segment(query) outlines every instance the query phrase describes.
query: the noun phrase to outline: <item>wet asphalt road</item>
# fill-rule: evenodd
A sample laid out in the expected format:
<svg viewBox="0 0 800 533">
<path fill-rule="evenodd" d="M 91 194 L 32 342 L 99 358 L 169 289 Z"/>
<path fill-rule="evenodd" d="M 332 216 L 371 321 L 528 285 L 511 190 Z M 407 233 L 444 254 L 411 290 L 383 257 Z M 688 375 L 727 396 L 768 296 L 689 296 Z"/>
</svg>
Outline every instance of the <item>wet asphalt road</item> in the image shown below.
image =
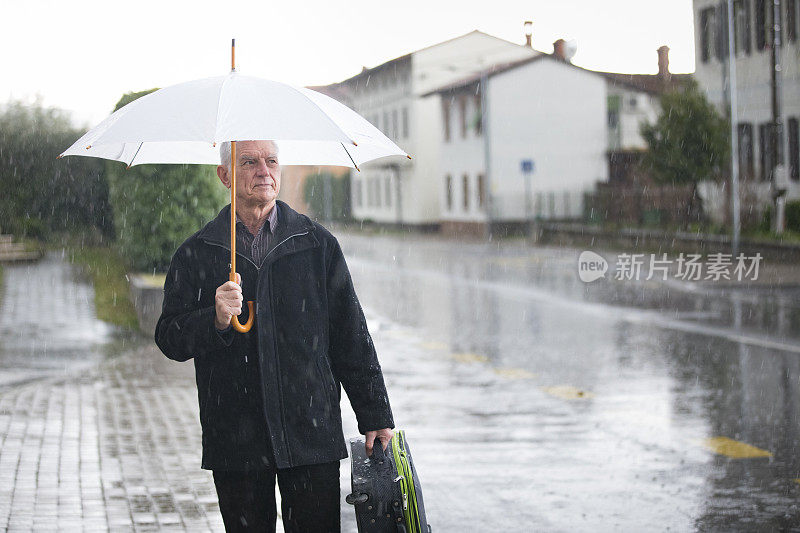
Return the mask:
<svg viewBox="0 0 800 533">
<path fill-rule="evenodd" d="M 744 287 L 729 283 L 700 286 L 676 282 L 618 282 L 611 279 L 584 284 L 577 277 L 578 250 L 531 248 L 516 243 L 468 244 L 429 238 L 339 235 L 381 359 L 398 427 L 406 430 L 422 481 L 433 532 L 536 531 L 800 531 L 798 436 L 800 334 L 797 285 Z M 105 365 L 87 383 L 67 381 L 63 391 L 117 390 L 121 398 L 106 405 L 98 391 L 77 420 L 65 409 L 63 423 L 81 423 L 80 434 L 106 433 L 126 446 L 121 474 L 114 469 L 120 461 L 99 448 L 103 494 L 81 502 L 105 516 L 103 523 L 130 522 L 148 531 L 161 522 L 163 530 L 218 530 L 220 526 L 209 478 L 198 470 L 199 435 L 191 367 L 168 361 L 153 348 L 142 354 L 142 367 L 119 371 Z M 37 414 L 18 401 L 24 391 L 39 391 L 39 398 L 60 398 L 45 385 L 15 388 L 22 381 L 70 374 L 131 348 L 114 344 L 113 331 L 93 317 L 91 287 L 57 256 L 50 255 L 33 269 L 23 265 L 6 267 L 0 326 L 0 393 L 19 408 L 0 410 L 5 417 Z M 170 447 L 154 454 L 141 444 L 161 439 L 175 421 L 160 422 L 145 409 L 153 397 L 177 394 L 183 401 L 172 405 L 193 445 L 176 460 Z M 205 511 L 206 515 L 153 514 L 167 485 L 178 509 L 188 494 L 163 479 L 164 464 L 181 463 L 176 479 L 197 476 L 199 490 L 189 501 Z M 127 399 L 154 423 L 133 439 L 124 410 L 114 416 L 119 428 L 90 419 Z M 76 450 L 63 444 L 52 451 L 42 444 L 42 458 L 18 463 L 33 471 L 55 452 L 70 459 Z M 30 477 L 17 470 L 14 500 L 27 507 Z M 356 532 L 352 509 L 343 502 L 343 531 Z M 134 479 L 123 497 L 106 476 Z M 52 480 L 72 500 L 76 495 L 69 476 Z M 349 462 L 342 461 L 342 502 L 349 491 Z M 345 401 L 345 432 L 349 437 L 358 433 Z M 143 463 L 156 479 L 149 486 L 136 465 Z M 11 458 L 14 449 L 6 439 L 0 461 Z M 151 495 L 146 513 L 141 510 L 142 496 L 133 488 Z M 31 512 L 11 510 L 12 521 L 23 519 Z M 37 511 L 34 517 L 52 524 L 54 517 Z M 115 382 L 118 374 L 131 379 L 124 388 Z M 176 375 L 163 371 L 148 358 L 168 366 Z M 36 450 L 19 440 L 21 454 Z M 15 470 L 0 470 L 13 482 Z"/>
<path fill-rule="evenodd" d="M 525 247 L 515 243 L 477 244 L 398 236 L 339 235 L 384 368 L 398 427 L 406 429 L 423 483 L 429 520 L 435 531 L 692 531 L 749 531 L 800 530 L 798 435 L 800 371 L 800 291 L 796 285 L 746 287 L 732 283 L 697 285 L 681 282 L 599 280 L 587 285 L 577 278 L 578 250 Z"/>
</svg>

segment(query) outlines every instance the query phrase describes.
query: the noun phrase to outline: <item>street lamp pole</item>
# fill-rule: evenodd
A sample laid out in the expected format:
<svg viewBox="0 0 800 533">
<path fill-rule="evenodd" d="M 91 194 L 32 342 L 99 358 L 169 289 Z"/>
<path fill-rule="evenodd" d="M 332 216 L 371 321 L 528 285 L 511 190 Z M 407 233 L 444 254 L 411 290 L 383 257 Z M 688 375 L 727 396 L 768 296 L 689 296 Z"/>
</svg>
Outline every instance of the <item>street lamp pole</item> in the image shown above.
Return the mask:
<svg viewBox="0 0 800 533">
<path fill-rule="evenodd" d="M 735 258 L 739 252 L 741 225 L 740 216 L 739 171 L 738 136 L 738 120 L 737 97 L 735 39 L 734 33 L 733 10 L 733 0 L 727 0 L 728 49 L 729 71 L 728 79 L 730 103 L 731 151 L 731 185 L 732 207 L 732 254 Z"/>
</svg>

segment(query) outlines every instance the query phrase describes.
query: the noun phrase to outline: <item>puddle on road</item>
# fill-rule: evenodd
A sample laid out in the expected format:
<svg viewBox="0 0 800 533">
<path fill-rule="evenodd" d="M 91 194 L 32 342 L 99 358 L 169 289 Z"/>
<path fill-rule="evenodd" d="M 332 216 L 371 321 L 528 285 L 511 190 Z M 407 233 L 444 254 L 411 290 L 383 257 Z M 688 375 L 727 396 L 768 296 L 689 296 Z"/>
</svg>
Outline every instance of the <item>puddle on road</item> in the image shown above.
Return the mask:
<svg viewBox="0 0 800 533">
<path fill-rule="evenodd" d="M 94 365 L 98 362 L 135 344 L 138 339 L 105 322 L 97 319 L 94 306 L 94 290 L 90 283 L 77 274 L 76 267 L 64 261 L 59 253 L 51 252 L 39 261 L 30 263 L 5 265 L 0 292 L 0 389 L 36 379 L 69 374 Z"/>
</svg>

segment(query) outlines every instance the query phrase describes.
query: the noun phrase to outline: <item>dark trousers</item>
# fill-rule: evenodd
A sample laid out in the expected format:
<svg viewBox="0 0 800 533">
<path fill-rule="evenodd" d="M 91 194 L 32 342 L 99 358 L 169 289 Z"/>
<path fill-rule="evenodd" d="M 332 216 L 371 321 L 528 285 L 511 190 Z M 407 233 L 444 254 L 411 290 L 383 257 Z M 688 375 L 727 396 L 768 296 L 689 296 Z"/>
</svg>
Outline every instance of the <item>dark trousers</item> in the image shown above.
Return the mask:
<svg viewBox="0 0 800 533">
<path fill-rule="evenodd" d="M 220 509 L 227 533 L 240 531 L 275 532 L 277 514 L 275 498 L 275 482 L 276 476 L 280 490 L 283 525 L 286 533 L 340 533 L 340 507 L 339 462 L 335 462 L 284 469 L 267 469 L 244 472 L 214 471 L 213 476 L 219 500 Z"/>
</svg>

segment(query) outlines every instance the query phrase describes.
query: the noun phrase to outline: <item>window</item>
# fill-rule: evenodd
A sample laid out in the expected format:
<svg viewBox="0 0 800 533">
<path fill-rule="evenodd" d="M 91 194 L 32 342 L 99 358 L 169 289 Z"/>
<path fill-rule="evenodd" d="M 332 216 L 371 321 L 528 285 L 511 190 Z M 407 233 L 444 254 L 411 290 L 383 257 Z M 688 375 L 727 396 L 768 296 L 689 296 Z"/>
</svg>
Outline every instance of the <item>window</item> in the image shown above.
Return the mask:
<svg viewBox="0 0 800 533">
<path fill-rule="evenodd" d="M 463 188 L 463 205 L 464 211 L 469 211 L 470 200 L 469 195 L 469 178 L 467 174 L 464 174 L 462 178 Z"/>
<path fill-rule="evenodd" d="M 716 58 L 722 61 L 728 58 L 728 15 L 727 2 L 722 1 L 717 7 L 715 16 L 716 22 L 715 38 L 716 36 L 715 50 Z"/>
<path fill-rule="evenodd" d="M 355 202 L 356 206 L 360 208 L 363 204 L 363 200 L 362 181 L 361 179 L 355 179 Z"/>
<path fill-rule="evenodd" d="M 714 8 L 705 8 L 700 13 L 700 42 L 701 62 L 707 63 L 713 54 L 715 42 L 715 12 Z"/>
<path fill-rule="evenodd" d="M 445 179 L 445 187 L 446 207 L 447 211 L 452 211 L 453 207 L 453 188 L 452 177 L 448 174 Z"/>
<path fill-rule="evenodd" d="M 377 178 L 374 178 L 370 181 L 373 183 L 374 195 L 374 202 L 376 207 L 381 208 L 381 190 L 380 183 Z"/>
<path fill-rule="evenodd" d="M 385 204 L 387 207 L 391 207 L 392 203 L 391 179 L 390 176 L 386 176 L 384 181 L 385 199 Z"/>
<path fill-rule="evenodd" d="M 756 45 L 758 50 L 762 50 L 769 49 L 772 45 L 773 37 L 772 24 L 773 4 L 771 0 L 755 0 L 755 17 Z"/>
<path fill-rule="evenodd" d="M 486 194 L 485 187 L 485 177 L 482 173 L 477 175 L 477 185 L 478 205 L 480 209 L 485 209 L 485 198 Z"/>
<path fill-rule="evenodd" d="M 474 108 L 474 118 L 475 134 L 479 137 L 482 133 L 482 122 L 483 114 L 481 102 L 481 96 L 482 95 L 478 94 L 473 96 Z"/>
<path fill-rule="evenodd" d="M 398 118 L 398 112 L 396 108 L 392 110 L 392 138 L 396 140 L 398 137 L 398 131 L 399 127 Z"/>
<path fill-rule="evenodd" d="M 389 136 L 391 131 L 390 118 L 388 111 L 384 111 L 383 114 L 383 133 L 387 136 Z"/>
<path fill-rule="evenodd" d="M 407 107 L 403 107 L 401 112 L 402 122 L 402 137 L 406 139 L 409 137 L 409 122 L 408 111 Z"/>
<path fill-rule="evenodd" d="M 800 0 L 787 0 L 786 3 L 787 8 L 786 29 L 787 40 L 791 42 L 796 42 L 798 33 L 798 20 L 800 13 L 797 12 L 800 7 Z"/>
<path fill-rule="evenodd" d="M 791 180 L 796 181 L 800 180 L 800 153 L 798 124 L 798 119 L 795 116 L 787 121 L 788 131 L 788 147 L 789 153 L 788 162 L 789 176 Z"/>
<path fill-rule="evenodd" d="M 619 125 L 619 112 L 621 105 L 621 95 L 609 95 L 607 98 L 608 126 L 611 129 L 616 129 Z"/>
<path fill-rule="evenodd" d="M 461 128 L 461 137 L 466 139 L 467 135 L 467 98 L 463 95 L 458 99 L 459 105 L 459 112 Z"/>
<path fill-rule="evenodd" d="M 740 123 L 738 126 L 738 134 L 739 168 L 740 176 L 745 180 L 754 179 L 753 134 L 753 128 L 752 124 L 746 123 Z"/>
<path fill-rule="evenodd" d="M 733 8 L 734 12 L 734 41 L 735 51 L 737 55 L 743 53 L 749 55 L 751 52 L 751 43 L 750 0 L 735 0 Z"/>
<path fill-rule="evenodd" d="M 450 99 L 444 98 L 442 100 L 443 114 L 444 136 L 445 142 L 449 142 L 451 137 L 450 128 Z"/>
</svg>

